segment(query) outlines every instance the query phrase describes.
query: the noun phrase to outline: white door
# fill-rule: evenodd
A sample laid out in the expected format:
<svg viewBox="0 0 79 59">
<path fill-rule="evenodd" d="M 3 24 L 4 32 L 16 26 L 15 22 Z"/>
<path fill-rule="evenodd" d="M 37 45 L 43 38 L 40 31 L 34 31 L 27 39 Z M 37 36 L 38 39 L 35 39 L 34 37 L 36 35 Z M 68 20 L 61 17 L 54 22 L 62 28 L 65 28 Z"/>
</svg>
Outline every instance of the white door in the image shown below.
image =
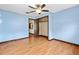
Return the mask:
<svg viewBox="0 0 79 59">
<path fill-rule="evenodd" d="M 48 22 L 39 22 L 39 35 L 48 36 Z"/>
</svg>

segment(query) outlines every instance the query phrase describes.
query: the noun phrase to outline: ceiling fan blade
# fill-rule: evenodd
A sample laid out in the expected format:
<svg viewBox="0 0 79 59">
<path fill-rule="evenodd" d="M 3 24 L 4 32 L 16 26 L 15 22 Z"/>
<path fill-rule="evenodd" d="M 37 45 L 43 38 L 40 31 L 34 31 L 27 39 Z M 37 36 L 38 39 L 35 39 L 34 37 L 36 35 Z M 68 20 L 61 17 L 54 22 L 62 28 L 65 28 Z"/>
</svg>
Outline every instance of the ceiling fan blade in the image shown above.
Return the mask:
<svg viewBox="0 0 79 59">
<path fill-rule="evenodd" d="M 29 6 L 27 6 L 33 9 L 37 9 L 35 7 Z"/>
<path fill-rule="evenodd" d="M 26 12 L 26 14 L 28 14 L 36 11 L 29 11 L 31 12 Z"/>
<path fill-rule="evenodd" d="M 43 8 L 47 5 L 44 4 L 40 7 Z"/>
<path fill-rule="evenodd" d="M 41 10 L 44 12 L 49 12 L 49 10 Z"/>
<path fill-rule="evenodd" d="M 34 5 L 38 8 L 40 7 L 40 4 L 38 4 Z"/>
</svg>

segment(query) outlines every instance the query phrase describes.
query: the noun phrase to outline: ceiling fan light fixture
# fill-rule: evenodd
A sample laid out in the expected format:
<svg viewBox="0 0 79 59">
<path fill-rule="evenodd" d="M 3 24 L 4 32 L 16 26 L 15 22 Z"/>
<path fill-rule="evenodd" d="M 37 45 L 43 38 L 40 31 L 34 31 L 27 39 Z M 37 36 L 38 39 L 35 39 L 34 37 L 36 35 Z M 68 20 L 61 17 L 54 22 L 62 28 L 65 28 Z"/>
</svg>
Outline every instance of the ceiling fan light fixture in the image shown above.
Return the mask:
<svg viewBox="0 0 79 59">
<path fill-rule="evenodd" d="M 36 10 L 37 13 L 41 13 L 43 11 L 39 9 Z"/>
<path fill-rule="evenodd" d="M 43 4 L 34 4 L 36 5 L 32 4 L 27 7 L 29 7 L 33 9 L 34 9 L 34 11 L 26 12 L 27 14 L 35 12 L 39 14 L 41 14 L 43 12 L 49 12 L 49 10 L 44 10 L 43 8 L 47 5 Z"/>
</svg>

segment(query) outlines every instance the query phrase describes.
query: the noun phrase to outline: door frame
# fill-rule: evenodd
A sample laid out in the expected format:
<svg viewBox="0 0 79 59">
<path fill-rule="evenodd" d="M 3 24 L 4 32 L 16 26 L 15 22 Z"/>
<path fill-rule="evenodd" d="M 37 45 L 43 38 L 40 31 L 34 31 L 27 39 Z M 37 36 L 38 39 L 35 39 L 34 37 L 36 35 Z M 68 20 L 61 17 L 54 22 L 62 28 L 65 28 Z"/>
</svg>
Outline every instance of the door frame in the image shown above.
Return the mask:
<svg viewBox="0 0 79 59">
<path fill-rule="evenodd" d="M 29 26 L 30 20 L 35 20 L 33 21 L 38 20 L 39 20 L 39 19 L 47 17 L 47 21 L 48 19 L 47 24 L 48 22 L 47 27 L 47 32 L 48 36 L 47 37 L 49 41 L 49 16 L 48 15 L 40 18 L 35 19 L 29 18 L 28 24 L 28 28 Z M 29 30 L 29 37 L 30 35 L 30 28 Z"/>
</svg>

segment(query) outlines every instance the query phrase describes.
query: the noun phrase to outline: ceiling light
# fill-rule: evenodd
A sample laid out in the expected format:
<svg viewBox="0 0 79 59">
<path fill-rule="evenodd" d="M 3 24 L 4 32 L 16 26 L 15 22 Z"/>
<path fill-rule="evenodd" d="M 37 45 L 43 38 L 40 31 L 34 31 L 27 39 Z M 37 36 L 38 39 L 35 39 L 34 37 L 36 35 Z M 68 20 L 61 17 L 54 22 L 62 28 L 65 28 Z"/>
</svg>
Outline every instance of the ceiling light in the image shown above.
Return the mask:
<svg viewBox="0 0 79 59">
<path fill-rule="evenodd" d="M 36 10 L 37 13 L 41 13 L 42 11 L 39 9 Z"/>
</svg>

